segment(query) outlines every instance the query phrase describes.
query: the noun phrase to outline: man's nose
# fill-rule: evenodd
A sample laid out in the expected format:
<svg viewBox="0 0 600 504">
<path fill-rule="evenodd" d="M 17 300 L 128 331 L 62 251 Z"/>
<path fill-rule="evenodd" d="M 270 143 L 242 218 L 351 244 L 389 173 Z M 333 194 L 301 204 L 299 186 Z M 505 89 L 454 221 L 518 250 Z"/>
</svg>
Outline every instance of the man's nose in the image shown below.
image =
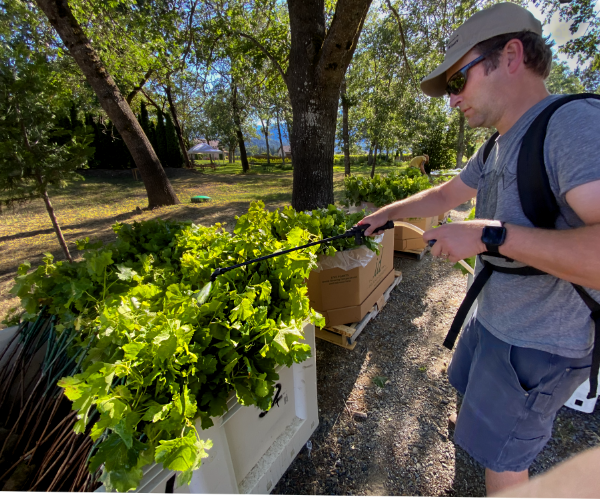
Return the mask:
<svg viewBox="0 0 600 504">
<path fill-rule="evenodd" d="M 450 94 L 450 107 L 452 108 L 457 107 L 462 100 L 462 98 L 459 93 L 459 95 Z"/>
</svg>

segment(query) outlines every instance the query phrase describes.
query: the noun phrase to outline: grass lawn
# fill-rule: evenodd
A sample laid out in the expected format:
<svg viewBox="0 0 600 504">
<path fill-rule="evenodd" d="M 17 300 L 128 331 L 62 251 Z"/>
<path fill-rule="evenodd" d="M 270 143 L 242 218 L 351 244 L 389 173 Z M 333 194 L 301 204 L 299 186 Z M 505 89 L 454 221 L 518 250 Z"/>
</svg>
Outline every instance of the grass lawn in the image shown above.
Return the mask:
<svg viewBox="0 0 600 504">
<path fill-rule="evenodd" d="M 232 164 L 219 164 L 216 170 L 207 170 L 203 173 L 184 170 L 168 170 L 171 183 L 182 204 L 149 211 L 137 211 L 147 206 L 147 196 L 143 183 L 130 177 L 99 177 L 91 171 L 84 175 L 86 180 L 75 183 L 63 189 L 50 189 L 49 194 L 60 226 L 73 256 L 78 257 L 73 241 L 88 237 L 106 242 L 115 239 L 111 226 L 116 222 L 130 222 L 155 218 L 185 220 L 208 226 L 218 222 L 224 223 L 231 232 L 235 223 L 235 216 L 245 213 L 251 201 L 262 200 L 270 209 L 291 204 L 292 186 L 292 171 L 288 169 L 255 167 L 246 175 L 241 172 L 241 163 Z M 9 294 L 18 265 L 27 260 L 35 265 L 41 263 L 44 252 L 51 252 L 58 261 L 64 258 L 42 199 L 0 214 L 0 321 L 10 308 L 18 304 L 18 300 Z M 334 166 L 334 201 L 339 202 L 343 193 L 344 166 Z M 370 176 L 370 166 L 352 166 L 352 174 Z M 189 201 L 193 195 L 204 195 L 212 197 L 209 203 L 194 204 Z M 399 168 L 394 166 L 376 166 L 376 173 L 384 174 Z"/>
</svg>

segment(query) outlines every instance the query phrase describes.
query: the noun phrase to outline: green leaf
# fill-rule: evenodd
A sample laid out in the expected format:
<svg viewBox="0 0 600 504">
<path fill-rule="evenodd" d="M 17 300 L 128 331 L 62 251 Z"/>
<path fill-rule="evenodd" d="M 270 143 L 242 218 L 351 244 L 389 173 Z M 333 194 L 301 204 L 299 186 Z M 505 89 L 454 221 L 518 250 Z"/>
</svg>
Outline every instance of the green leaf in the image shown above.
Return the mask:
<svg viewBox="0 0 600 504">
<path fill-rule="evenodd" d="M 212 282 L 208 282 L 208 283 L 204 285 L 204 286 L 194 297 L 196 300 L 197 305 L 200 306 L 207 302 L 208 299 L 210 295 L 212 288 Z"/>
<path fill-rule="evenodd" d="M 166 469 L 185 472 L 195 470 L 200 467 L 202 458 L 206 458 L 209 455 L 204 451 L 212 447 L 212 441 L 204 442 L 198 439 L 194 429 L 188 431 L 185 436 L 169 440 L 163 440 L 159 441 L 160 445 L 155 449 L 155 458 L 158 463 L 162 463 Z"/>
<path fill-rule="evenodd" d="M 60 379 L 57 384 L 60 387 L 64 388 L 64 392 L 69 400 L 74 401 L 80 398 L 85 391 L 86 386 L 84 381 L 79 378 L 75 376 L 71 376 Z"/>
<path fill-rule="evenodd" d="M 254 309 L 251 301 L 245 297 L 231 312 L 229 319 L 233 322 L 237 320 L 244 321 L 246 320 L 254 314 Z"/>
<path fill-rule="evenodd" d="M 132 280 L 134 276 L 138 275 L 138 273 L 131 268 L 123 265 L 121 264 L 117 264 L 116 267 L 119 271 L 116 276 L 121 280 L 127 281 L 131 281 Z"/>
<path fill-rule="evenodd" d="M 123 345 L 124 357 L 127 360 L 135 360 L 138 355 L 143 348 L 147 346 L 146 343 L 135 341 L 137 342 L 126 343 L 128 344 Z"/>
<path fill-rule="evenodd" d="M 269 393 L 269 388 L 267 383 L 263 380 L 257 380 L 257 382 L 255 388 L 255 392 L 257 396 L 261 397 L 265 397 L 270 394 Z"/>
<path fill-rule="evenodd" d="M 143 472 L 141 468 L 121 469 L 116 468 L 107 472 L 106 468 L 101 475 L 100 480 L 104 485 L 108 491 L 127 492 L 136 489 L 139 485 L 143 476 Z"/>
<path fill-rule="evenodd" d="M 163 331 L 158 335 L 154 337 L 153 342 L 156 347 L 155 351 L 157 356 L 163 361 L 168 359 L 172 357 L 177 347 L 177 340 L 176 336 L 167 331 Z"/>
<path fill-rule="evenodd" d="M 148 409 L 142 418 L 145 421 L 149 421 L 154 423 L 158 421 L 162 420 L 166 418 L 173 405 L 172 403 L 164 404 L 160 404 L 154 401 L 150 401 Z"/>
</svg>

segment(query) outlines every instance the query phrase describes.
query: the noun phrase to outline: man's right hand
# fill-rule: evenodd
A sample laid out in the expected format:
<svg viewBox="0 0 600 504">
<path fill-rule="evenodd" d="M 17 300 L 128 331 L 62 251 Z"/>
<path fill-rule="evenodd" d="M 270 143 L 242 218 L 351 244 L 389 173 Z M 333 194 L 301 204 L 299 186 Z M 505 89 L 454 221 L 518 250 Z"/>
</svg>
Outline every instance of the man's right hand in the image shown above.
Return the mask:
<svg viewBox="0 0 600 504">
<path fill-rule="evenodd" d="M 381 209 L 376 212 L 368 216 L 367 216 L 357 223 L 358 225 L 365 224 L 369 224 L 370 226 L 364 233 L 365 236 L 371 236 L 376 228 L 380 227 L 387 223 L 389 219 L 388 213 L 385 209 Z M 374 235 L 380 235 L 385 231 L 380 231 Z"/>
</svg>

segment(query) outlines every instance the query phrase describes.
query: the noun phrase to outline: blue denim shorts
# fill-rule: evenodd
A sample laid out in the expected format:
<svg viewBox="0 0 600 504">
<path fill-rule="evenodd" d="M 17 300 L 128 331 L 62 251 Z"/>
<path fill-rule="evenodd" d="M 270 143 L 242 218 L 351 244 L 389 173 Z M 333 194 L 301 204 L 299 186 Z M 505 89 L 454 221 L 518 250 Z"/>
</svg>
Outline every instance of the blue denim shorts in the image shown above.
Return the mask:
<svg viewBox="0 0 600 504">
<path fill-rule="evenodd" d="M 453 441 L 485 467 L 497 472 L 510 471 L 518 472 L 527 469 L 551 437 L 552 426 L 557 412 L 570 397 L 578 386 L 590 377 L 591 355 L 579 359 L 569 358 L 533 349 L 514 346 L 501 341 L 484 328 L 473 315 L 459 340 L 448 370 L 449 382 L 464 396 L 458 416 Z"/>
</svg>

